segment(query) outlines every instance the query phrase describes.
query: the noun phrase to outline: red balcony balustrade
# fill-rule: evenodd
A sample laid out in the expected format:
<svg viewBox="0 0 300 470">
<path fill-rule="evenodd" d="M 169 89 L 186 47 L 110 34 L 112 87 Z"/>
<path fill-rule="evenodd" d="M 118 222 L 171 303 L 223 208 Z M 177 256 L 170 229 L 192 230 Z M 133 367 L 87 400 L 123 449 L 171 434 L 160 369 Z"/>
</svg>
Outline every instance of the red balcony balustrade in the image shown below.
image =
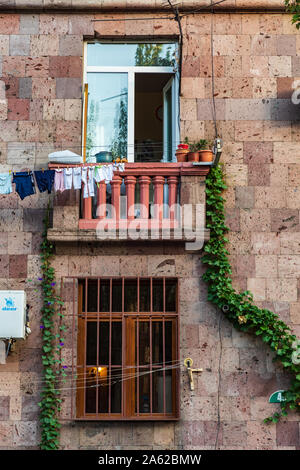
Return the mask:
<svg viewBox="0 0 300 470">
<path fill-rule="evenodd" d="M 104 230 L 117 229 L 135 230 L 144 229 L 172 229 L 177 227 L 180 214 L 180 209 L 183 204 L 202 202 L 203 197 L 198 194 L 199 183 L 204 180 L 209 171 L 210 165 L 195 166 L 190 162 L 184 163 L 126 163 L 124 171 L 115 171 L 112 180 L 106 185 L 105 181 L 95 184 L 95 196 L 84 198 L 81 190 L 81 201 L 78 213 L 78 230 L 96 230 L 100 228 Z M 66 165 L 49 164 L 49 168 L 65 167 Z"/>
</svg>

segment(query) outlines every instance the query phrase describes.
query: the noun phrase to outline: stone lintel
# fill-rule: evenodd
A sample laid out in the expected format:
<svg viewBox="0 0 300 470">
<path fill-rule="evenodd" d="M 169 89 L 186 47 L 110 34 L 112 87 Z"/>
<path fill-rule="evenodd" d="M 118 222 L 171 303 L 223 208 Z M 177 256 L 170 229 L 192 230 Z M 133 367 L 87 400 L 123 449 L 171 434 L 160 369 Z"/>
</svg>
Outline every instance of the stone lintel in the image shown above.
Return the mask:
<svg viewBox="0 0 300 470">
<path fill-rule="evenodd" d="M 160 3 L 155 0 L 85 0 L 0 0 L 0 11 L 22 10 L 47 11 L 51 10 L 64 11 L 70 10 L 72 13 L 83 10 L 96 12 L 103 11 L 145 11 L 170 12 Z M 239 11 L 243 10 L 254 11 L 285 11 L 284 0 L 250 0 L 227 0 L 214 6 L 214 11 Z M 183 0 L 179 2 L 179 11 L 194 11 L 198 9 L 201 11 L 210 11 L 211 0 L 199 0 L 196 5 L 194 0 Z"/>
</svg>

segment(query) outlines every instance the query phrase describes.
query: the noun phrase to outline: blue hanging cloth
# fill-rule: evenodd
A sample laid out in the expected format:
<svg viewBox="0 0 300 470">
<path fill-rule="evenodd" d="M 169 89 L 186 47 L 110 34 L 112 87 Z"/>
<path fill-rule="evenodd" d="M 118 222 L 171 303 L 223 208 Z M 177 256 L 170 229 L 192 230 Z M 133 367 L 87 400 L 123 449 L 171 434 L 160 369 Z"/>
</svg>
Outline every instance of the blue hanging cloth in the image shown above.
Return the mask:
<svg viewBox="0 0 300 470">
<path fill-rule="evenodd" d="M 28 172 L 22 172 L 14 173 L 12 182 L 16 184 L 16 191 L 19 195 L 22 200 L 26 197 L 36 193 L 35 188 L 33 173 L 32 171 Z"/>
<path fill-rule="evenodd" d="M 35 177 L 38 188 L 40 192 L 45 192 L 46 190 L 50 194 L 54 183 L 55 171 L 56 170 L 48 170 L 42 171 L 44 170 L 39 170 L 34 172 Z"/>
</svg>

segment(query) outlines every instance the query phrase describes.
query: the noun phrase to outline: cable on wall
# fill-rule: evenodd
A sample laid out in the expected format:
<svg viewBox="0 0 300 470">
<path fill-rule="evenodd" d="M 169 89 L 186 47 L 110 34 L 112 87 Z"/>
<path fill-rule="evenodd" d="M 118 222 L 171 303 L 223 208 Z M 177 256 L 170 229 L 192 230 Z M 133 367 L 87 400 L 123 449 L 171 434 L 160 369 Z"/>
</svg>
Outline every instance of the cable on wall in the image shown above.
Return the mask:
<svg viewBox="0 0 300 470">
<path fill-rule="evenodd" d="M 214 61 L 214 39 L 213 35 L 214 21 L 214 14 L 213 1 L 211 0 L 211 75 L 212 75 L 211 80 L 211 84 L 212 106 L 212 111 L 214 124 L 215 134 L 215 139 L 218 139 L 218 133 L 216 115 L 215 91 L 215 82 Z"/>
</svg>

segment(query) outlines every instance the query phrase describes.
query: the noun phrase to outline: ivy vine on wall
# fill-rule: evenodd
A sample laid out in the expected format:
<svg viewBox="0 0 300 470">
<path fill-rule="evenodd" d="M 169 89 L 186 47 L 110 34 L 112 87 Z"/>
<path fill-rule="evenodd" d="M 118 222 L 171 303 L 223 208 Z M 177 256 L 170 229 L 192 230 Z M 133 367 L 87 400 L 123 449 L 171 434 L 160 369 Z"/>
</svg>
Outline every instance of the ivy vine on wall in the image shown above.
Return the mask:
<svg viewBox="0 0 300 470">
<path fill-rule="evenodd" d="M 260 337 L 271 349 L 275 353 L 274 360 L 280 361 L 283 367 L 291 376 L 291 384 L 289 389 L 284 392 L 283 396 L 285 400 L 280 403 L 280 411 L 265 419 L 265 422 L 277 422 L 280 417 L 287 415 L 288 410 L 295 410 L 300 411 L 300 368 L 299 361 L 294 360 L 296 338 L 292 333 L 290 327 L 283 322 L 276 314 L 266 309 L 257 307 L 254 303 L 252 294 L 248 291 L 237 293 L 233 287 L 231 277 L 232 272 L 226 247 L 228 240 L 225 235 L 229 230 L 225 223 L 225 216 L 224 199 L 221 194 L 226 187 L 222 166 L 218 165 L 212 168 L 206 180 L 206 206 L 207 227 L 210 231 L 210 240 L 205 244 L 202 262 L 208 266 L 202 278 L 208 283 L 208 300 L 218 306 L 225 314 L 227 319 L 231 321 L 235 327 L 241 331 L 253 334 Z"/>
<path fill-rule="evenodd" d="M 59 447 L 59 434 L 60 424 L 58 418 L 61 403 L 60 392 L 60 384 L 66 375 L 62 366 L 61 353 L 61 349 L 64 343 L 62 336 L 65 326 L 57 324 L 57 318 L 65 316 L 61 313 L 60 308 L 63 303 L 56 294 L 55 274 L 54 269 L 51 265 L 51 260 L 54 254 L 53 245 L 47 238 L 47 231 L 49 226 L 50 210 L 50 205 L 48 205 L 44 225 L 43 238 L 41 246 L 41 265 L 42 273 L 41 284 L 43 295 L 42 319 L 40 327 L 42 331 L 43 351 L 42 359 L 43 369 L 43 388 L 41 394 L 40 409 L 41 439 L 40 448 L 43 450 L 57 450 Z"/>
<path fill-rule="evenodd" d="M 285 0 L 286 11 L 292 13 L 292 23 L 295 24 L 297 29 L 300 29 L 300 0 Z"/>
</svg>

